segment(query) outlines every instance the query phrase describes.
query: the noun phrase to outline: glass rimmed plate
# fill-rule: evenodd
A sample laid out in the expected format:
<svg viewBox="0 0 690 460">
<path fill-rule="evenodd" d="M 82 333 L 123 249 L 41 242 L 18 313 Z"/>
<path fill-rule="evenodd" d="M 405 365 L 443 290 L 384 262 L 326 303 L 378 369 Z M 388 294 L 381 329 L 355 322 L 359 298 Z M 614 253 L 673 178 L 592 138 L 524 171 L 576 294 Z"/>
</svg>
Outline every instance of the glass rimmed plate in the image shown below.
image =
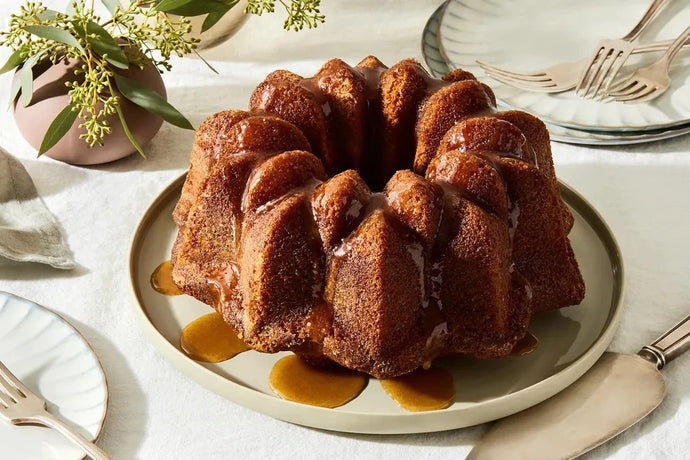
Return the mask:
<svg viewBox="0 0 690 460">
<path fill-rule="evenodd" d="M 551 135 L 551 140 L 565 143 L 591 145 L 623 145 L 644 143 L 677 137 L 683 135 L 690 134 L 690 126 L 683 125 L 666 129 L 640 132 L 636 131 L 606 132 L 594 132 L 570 128 L 549 123 L 545 123 Z M 439 48 L 438 37 L 438 31 L 446 2 L 437 9 L 432 15 L 425 26 L 422 37 L 422 53 L 426 64 L 433 75 L 439 78 L 451 70 L 445 60 Z M 499 100 L 498 105 L 503 111 L 511 108 Z M 490 82 L 491 86 L 496 82 Z"/>
<path fill-rule="evenodd" d="M 541 340 L 537 350 L 525 356 L 483 361 L 458 357 L 436 360 L 438 364 L 453 373 L 456 389 L 456 399 L 448 409 L 426 412 L 406 412 L 388 397 L 377 380 L 371 379 L 362 394 L 347 404 L 335 409 L 320 408 L 283 400 L 274 395 L 267 382 L 271 366 L 285 353 L 265 354 L 249 351 L 220 364 L 199 363 L 187 357 L 180 349 L 179 341 L 182 328 L 196 318 L 213 310 L 188 296 L 165 296 L 154 291 L 150 284 L 150 276 L 157 265 L 170 257 L 170 251 L 177 232 L 171 214 L 180 195 L 184 174 L 168 186 L 154 201 L 144 215 L 133 237 L 129 258 L 131 284 L 134 295 L 133 306 L 141 327 L 163 356 L 192 379 L 232 401 L 279 419 L 306 426 L 348 432 L 389 434 L 440 431 L 468 426 L 500 418 L 525 409 L 552 396 L 565 388 L 587 371 L 606 349 L 615 332 L 620 314 L 623 288 L 623 270 L 620 252 L 609 229 L 593 208 L 573 190 L 561 183 L 562 195 L 575 214 L 575 223 L 570 238 L 586 282 L 587 294 L 581 305 L 542 314 L 534 317 L 529 330 Z"/>
<path fill-rule="evenodd" d="M 600 39 L 622 37 L 639 19 L 650 4 L 645 0 L 613 0 L 606 2 L 595 0 L 583 0 L 575 4 L 566 0 L 543 2 L 536 0 L 487 1 L 483 0 L 454 0 L 449 2 L 442 17 L 439 32 L 440 50 L 451 68 L 462 68 L 474 73 L 479 79 L 491 85 L 499 99 L 510 106 L 530 112 L 545 121 L 567 127 L 598 131 L 655 130 L 690 124 L 690 54 L 682 52 L 672 66 L 672 87 L 659 98 L 648 103 L 627 104 L 616 102 L 604 103 L 578 97 L 572 91 L 556 94 L 548 94 L 522 91 L 489 78 L 477 64 L 477 59 L 513 71 L 534 71 L 558 63 L 569 62 L 589 57 Z M 690 22 L 690 10 L 684 2 L 670 2 L 643 34 L 644 43 L 675 38 Z M 658 52 L 632 56 L 619 75 L 631 73 L 633 68 L 649 63 L 661 56 Z"/>
<path fill-rule="evenodd" d="M 46 400 L 49 411 L 67 421 L 89 439 L 96 440 L 103 428 L 108 404 L 108 389 L 104 372 L 96 355 L 84 338 L 73 327 L 57 314 L 31 301 L 0 291 L 0 360 L 28 387 Z M 11 459 L 80 459 L 84 457 L 84 452 L 54 430 L 35 426 L 13 426 L 0 421 L 0 457 Z"/>
</svg>

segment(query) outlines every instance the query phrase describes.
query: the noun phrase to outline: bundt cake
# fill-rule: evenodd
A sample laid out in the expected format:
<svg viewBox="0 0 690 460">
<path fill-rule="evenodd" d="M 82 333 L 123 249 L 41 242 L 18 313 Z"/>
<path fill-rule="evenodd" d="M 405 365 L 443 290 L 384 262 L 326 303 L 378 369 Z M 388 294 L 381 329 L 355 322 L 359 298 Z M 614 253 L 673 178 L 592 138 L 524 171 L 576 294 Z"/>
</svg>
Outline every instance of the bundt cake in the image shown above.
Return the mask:
<svg viewBox="0 0 690 460">
<path fill-rule="evenodd" d="M 504 357 L 525 334 L 532 313 L 580 303 L 584 295 L 584 283 L 567 236 L 574 219 L 559 196 L 546 127 L 537 118 L 520 111 L 496 112 L 493 92 L 467 72 L 456 70 L 440 80 L 432 78 L 415 60 L 407 59 L 389 68 L 370 55 L 353 68 L 339 59 L 329 60 L 312 79 L 283 70 L 271 73 L 252 93 L 248 111 L 224 111 L 206 119 L 196 133 L 189 172 L 173 217 L 179 229 L 172 256 L 174 281 L 185 292 L 217 309 L 249 347 L 264 352 L 291 350 L 312 361 L 332 361 L 383 379 L 404 374 L 442 355 L 459 353 L 480 358 Z"/>
</svg>

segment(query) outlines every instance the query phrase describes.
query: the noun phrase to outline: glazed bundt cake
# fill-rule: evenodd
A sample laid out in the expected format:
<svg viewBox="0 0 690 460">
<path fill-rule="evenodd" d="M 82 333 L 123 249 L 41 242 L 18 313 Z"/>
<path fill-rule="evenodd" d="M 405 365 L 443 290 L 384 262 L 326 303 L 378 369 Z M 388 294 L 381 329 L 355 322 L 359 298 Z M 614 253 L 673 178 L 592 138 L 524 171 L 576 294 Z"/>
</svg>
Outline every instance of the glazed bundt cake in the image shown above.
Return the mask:
<svg viewBox="0 0 690 460">
<path fill-rule="evenodd" d="M 585 286 L 567 236 L 574 219 L 559 196 L 546 127 L 537 118 L 519 111 L 496 112 L 493 92 L 467 72 L 453 71 L 441 80 L 433 79 L 415 60 L 407 59 L 388 69 L 374 57 L 368 57 L 353 68 L 337 58 L 326 63 L 312 79 L 283 70 L 271 73 L 252 93 L 248 111 L 225 111 L 209 117 L 198 129 L 192 151 L 190 169 L 174 217 L 179 230 L 172 256 L 174 281 L 185 292 L 217 309 L 249 347 L 265 352 L 291 350 L 312 361 L 330 361 L 383 378 L 404 374 L 442 355 L 459 353 L 480 358 L 504 357 L 525 334 L 532 313 L 580 303 Z"/>
</svg>

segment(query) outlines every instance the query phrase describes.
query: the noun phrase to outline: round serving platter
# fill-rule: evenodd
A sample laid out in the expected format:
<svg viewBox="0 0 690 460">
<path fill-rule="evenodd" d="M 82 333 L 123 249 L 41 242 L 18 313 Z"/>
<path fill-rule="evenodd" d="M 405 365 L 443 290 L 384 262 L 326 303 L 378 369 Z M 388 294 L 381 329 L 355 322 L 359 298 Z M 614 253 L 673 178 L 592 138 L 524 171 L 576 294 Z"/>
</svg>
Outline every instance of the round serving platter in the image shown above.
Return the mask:
<svg viewBox="0 0 690 460">
<path fill-rule="evenodd" d="M 684 125 L 664 129 L 643 131 L 595 132 L 572 128 L 550 123 L 545 123 L 550 133 L 551 140 L 564 143 L 590 145 L 624 145 L 637 144 L 673 138 L 683 135 L 690 134 L 690 126 Z M 438 39 L 440 22 L 448 2 L 439 7 L 431 16 L 425 26 L 422 37 L 422 52 L 425 63 L 434 76 L 439 78 L 451 71 L 444 57 Z M 498 100 L 498 105 L 501 110 L 509 110 L 514 108 Z M 492 87 L 499 82 L 493 81 L 487 81 Z M 479 72 L 483 73 L 480 68 Z"/>
<path fill-rule="evenodd" d="M 606 2 L 595 0 L 581 0 L 575 8 L 569 0 L 554 0 L 547 2 L 536 0 L 487 1 L 483 0 L 450 0 L 444 12 L 439 29 L 439 43 L 441 52 L 451 68 L 462 68 L 474 73 L 478 79 L 490 85 L 498 98 L 508 105 L 530 112 L 545 121 L 567 127 L 597 131 L 658 130 L 690 124 L 690 58 L 685 52 L 675 60 L 671 72 L 673 83 L 669 90 L 651 103 L 628 104 L 617 102 L 604 103 L 579 97 L 573 91 L 551 94 L 523 91 L 489 78 L 478 65 L 477 60 L 516 72 L 540 70 L 559 63 L 570 62 L 589 57 L 600 39 L 622 37 L 641 17 L 650 3 L 645 0 L 613 0 Z M 641 43 L 647 44 L 676 38 L 690 21 L 690 13 L 684 2 L 669 2 L 641 37 Z M 647 53 L 631 56 L 620 73 L 621 77 L 632 73 L 634 69 L 651 63 L 660 57 L 662 53 Z"/>
<path fill-rule="evenodd" d="M 47 401 L 48 410 L 77 428 L 88 438 L 95 441 L 102 431 L 108 405 L 108 391 L 106 377 L 97 356 L 83 337 L 65 320 L 57 314 L 31 301 L 0 291 L 0 360 L 29 388 Z M 54 430 L 32 426 L 15 426 L 0 422 L 0 458 L 15 459 L 54 459 L 67 460 L 84 458 L 84 452 Z"/>
<path fill-rule="evenodd" d="M 248 351 L 220 364 L 199 363 L 189 358 L 180 349 L 179 340 L 182 328 L 201 315 L 211 312 L 211 308 L 188 296 L 164 296 L 150 286 L 150 277 L 157 265 L 168 259 L 177 232 L 171 214 L 179 198 L 185 174 L 171 183 L 153 202 L 145 213 L 133 237 L 129 257 L 131 285 L 134 296 L 134 310 L 142 328 L 163 356 L 192 379 L 232 401 L 281 420 L 312 427 L 347 432 L 389 434 L 439 431 L 474 425 L 503 417 L 528 408 L 552 396 L 567 387 L 591 367 L 605 350 L 612 339 L 619 320 L 623 287 L 622 259 L 614 238 L 604 221 L 590 205 L 567 185 L 560 184 L 563 198 L 573 211 L 575 222 L 570 238 L 585 280 L 587 292 L 583 304 L 534 316 L 529 330 L 540 339 L 540 344 L 536 351 L 524 356 L 484 361 L 460 357 L 440 359 L 434 362 L 450 371 L 455 379 L 456 399 L 448 409 L 425 412 L 407 412 L 390 399 L 376 379 L 371 379 L 362 394 L 347 404 L 335 409 L 326 409 L 282 400 L 271 391 L 267 377 L 274 363 L 286 353 L 268 354 Z"/>
</svg>

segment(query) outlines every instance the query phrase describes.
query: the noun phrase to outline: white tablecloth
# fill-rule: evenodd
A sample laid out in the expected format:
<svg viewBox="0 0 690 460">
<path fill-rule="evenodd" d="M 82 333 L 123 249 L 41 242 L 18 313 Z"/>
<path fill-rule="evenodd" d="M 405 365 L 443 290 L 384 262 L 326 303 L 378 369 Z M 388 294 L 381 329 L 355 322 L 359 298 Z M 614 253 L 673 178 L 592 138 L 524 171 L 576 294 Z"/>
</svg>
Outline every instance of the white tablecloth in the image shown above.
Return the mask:
<svg viewBox="0 0 690 460">
<path fill-rule="evenodd" d="M 0 145 L 21 158 L 45 201 L 64 228 L 78 264 L 76 271 L 62 271 L 32 264 L 0 264 L 0 288 L 28 298 L 61 312 L 87 337 L 101 359 L 108 378 L 111 396 L 108 416 L 99 445 L 119 459 L 322 458 L 462 458 L 481 435 L 485 426 L 439 433 L 397 436 L 372 436 L 331 433 L 288 424 L 238 406 L 218 396 L 181 374 L 160 356 L 143 335 L 134 317 L 128 278 L 127 257 L 131 236 L 146 207 L 165 185 L 187 168 L 193 133 L 165 125 L 147 148 L 148 161 L 135 156 L 106 166 L 82 168 L 40 158 L 21 137 L 8 110 L 0 112 Z M 647 145 L 612 148 L 589 148 L 553 143 L 558 175 L 585 196 L 608 221 L 621 246 L 627 268 L 625 306 L 620 329 L 610 348 L 616 351 L 635 352 L 690 311 L 690 136 Z M 407 1 L 324 0 L 322 8 L 328 22 L 316 30 L 291 33 L 281 31 L 282 13 L 253 18 L 228 42 L 204 54 L 221 73 L 213 74 L 197 59 L 177 59 L 172 73 L 164 75 L 171 101 L 197 125 L 209 114 L 228 108 L 245 108 L 252 88 L 269 72 L 280 67 L 311 76 L 327 58 L 340 57 L 353 64 L 370 53 L 390 64 L 409 56 L 421 59 L 420 42 L 423 25 L 440 1 Z M 654 413 L 620 436 L 589 454 L 587 458 L 686 458 L 690 449 L 690 352 L 667 366 L 668 396 Z M 0 3 L 0 20 L 4 29 L 9 13 L 18 9 L 19 0 Z M 10 75 L 0 77 L 0 101 L 7 101 Z M 64 5 L 62 0 L 47 3 Z"/>
</svg>

